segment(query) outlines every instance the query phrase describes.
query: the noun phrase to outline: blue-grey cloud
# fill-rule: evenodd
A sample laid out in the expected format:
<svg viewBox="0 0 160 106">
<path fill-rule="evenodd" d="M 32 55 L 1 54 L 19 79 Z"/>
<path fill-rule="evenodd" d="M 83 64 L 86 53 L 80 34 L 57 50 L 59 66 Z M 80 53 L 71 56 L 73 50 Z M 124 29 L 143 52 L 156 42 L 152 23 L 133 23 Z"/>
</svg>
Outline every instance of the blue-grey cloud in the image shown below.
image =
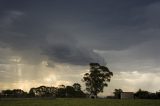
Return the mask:
<svg viewBox="0 0 160 106">
<path fill-rule="evenodd" d="M 157 0 L 133 1 L 124 0 L 120 1 L 115 0 L 111 1 L 101 1 L 97 3 L 97 0 L 77 1 L 50 1 L 21 1 L 17 0 L 13 2 L 8 0 L 6 1 L 1 1 L 0 32 L 0 40 L 1 48 L 9 48 L 14 51 L 13 55 L 20 55 L 23 61 L 30 63 L 38 63 L 47 57 L 50 61 L 54 61 L 60 63 L 64 63 L 84 65 L 85 63 L 97 61 L 95 62 L 103 61 L 100 56 L 93 51 L 95 50 L 116 50 L 118 51 L 127 49 L 150 41 L 159 40 L 159 20 L 158 22 L 159 3 Z M 145 49 L 154 49 L 150 47 Z"/>
</svg>

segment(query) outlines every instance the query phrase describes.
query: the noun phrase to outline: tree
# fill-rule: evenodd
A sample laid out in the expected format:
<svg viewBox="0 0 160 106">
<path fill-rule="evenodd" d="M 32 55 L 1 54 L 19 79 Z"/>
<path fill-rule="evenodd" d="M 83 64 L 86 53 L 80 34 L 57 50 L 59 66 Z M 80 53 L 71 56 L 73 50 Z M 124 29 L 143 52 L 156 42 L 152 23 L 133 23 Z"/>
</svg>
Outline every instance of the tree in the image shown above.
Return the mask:
<svg viewBox="0 0 160 106">
<path fill-rule="evenodd" d="M 31 88 L 28 95 L 30 96 L 28 97 L 35 97 L 36 89 L 37 88 Z"/>
<path fill-rule="evenodd" d="M 114 92 L 115 98 L 120 99 L 121 93 L 124 91 L 121 89 L 115 89 Z"/>
<path fill-rule="evenodd" d="M 81 89 L 81 85 L 79 83 L 75 83 L 74 82 L 73 87 L 75 91 L 80 91 Z"/>
<path fill-rule="evenodd" d="M 66 97 L 74 97 L 75 95 L 75 91 L 73 87 L 71 86 L 66 86 Z"/>
<path fill-rule="evenodd" d="M 101 92 L 103 92 L 104 87 L 107 87 L 108 86 L 107 82 L 110 82 L 111 76 L 113 76 L 113 74 L 107 67 L 103 66 L 99 65 L 101 64 L 95 63 L 90 63 L 90 70 L 89 72 L 84 74 L 83 81 L 84 81 L 86 86 L 86 90 L 89 92 L 90 96 L 98 97 L 97 96 L 97 94 Z"/>
<path fill-rule="evenodd" d="M 157 98 L 160 99 L 160 90 L 156 92 Z"/>
<path fill-rule="evenodd" d="M 59 85 L 57 92 L 57 97 L 62 97 L 62 98 L 66 97 L 66 89 L 65 85 Z"/>
<path fill-rule="evenodd" d="M 24 90 L 18 89 L 15 89 L 11 90 L 2 90 L 2 93 L 4 97 L 26 97 L 27 96 L 27 92 L 22 91 Z"/>
<path fill-rule="evenodd" d="M 30 96 L 28 97 L 55 97 L 56 93 L 57 93 L 57 89 L 55 87 L 51 87 L 42 86 L 35 88 L 31 88 L 28 95 Z"/>
<path fill-rule="evenodd" d="M 148 99 L 149 97 L 150 92 L 143 90 L 139 89 L 135 94 L 135 97 L 141 99 Z"/>
<path fill-rule="evenodd" d="M 15 97 L 26 97 L 27 93 L 27 92 L 22 91 L 24 90 L 19 89 L 16 89 L 12 90 L 14 98 Z"/>
<path fill-rule="evenodd" d="M 81 89 L 81 85 L 78 83 L 74 83 L 73 86 L 75 92 L 74 93 L 74 97 L 81 98 L 87 97 L 86 96 L 86 95 Z"/>
<path fill-rule="evenodd" d="M 13 97 L 13 91 L 8 89 L 6 90 L 2 90 L 2 94 L 6 97 Z"/>
</svg>

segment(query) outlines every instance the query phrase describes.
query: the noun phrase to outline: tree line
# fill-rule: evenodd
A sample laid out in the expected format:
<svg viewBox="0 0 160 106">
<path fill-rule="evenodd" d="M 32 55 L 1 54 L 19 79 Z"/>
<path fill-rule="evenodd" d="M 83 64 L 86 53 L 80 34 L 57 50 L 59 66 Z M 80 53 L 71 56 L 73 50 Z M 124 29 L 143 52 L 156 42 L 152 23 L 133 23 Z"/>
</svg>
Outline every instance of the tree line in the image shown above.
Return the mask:
<svg viewBox="0 0 160 106">
<path fill-rule="evenodd" d="M 24 91 L 20 89 L 8 90 L 3 90 L 1 93 L 1 97 L 63 97 L 76 97 L 81 98 L 79 97 L 84 97 L 88 96 L 92 98 L 97 98 L 97 95 L 101 92 L 103 92 L 104 87 L 107 87 L 108 85 L 107 81 L 108 82 L 110 82 L 111 78 L 113 75 L 113 74 L 108 68 L 108 67 L 100 65 L 99 63 L 90 63 L 89 65 L 90 67 L 89 72 L 85 73 L 83 79 L 81 80 L 85 83 L 86 87 L 86 91 L 88 92 L 84 93 L 81 89 L 81 85 L 77 83 L 75 83 L 71 86 L 67 86 L 61 85 L 58 87 L 50 87 L 42 86 L 35 88 L 31 88 L 29 92 L 30 93 L 24 92 Z"/>
<path fill-rule="evenodd" d="M 59 87 L 52 87 L 42 86 L 34 88 L 31 88 L 28 93 L 23 91 L 24 90 L 19 89 L 7 90 L 2 90 L 1 94 L 0 92 L 0 97 L 5 98 L 22 98 L 35 97 L 39 98 L 37 97 L 49 97 L 53 98 L 57 97 L 64 98 L 82 98 L 86 97 L 86 93 L 84 93 L 81 89 L 81 85 L 79 83 L 75 83 L 71 86 L 59 85 Z"/>
<path fill-rule="evenodd" d="M 155 93 L 140 89 L 136 92 L 134 92 L 134 98 L 137 99 L 160 99 L 160 90 L 155 92 Z M 121 89 L 115 89 L 114 92 L 114 96 L 112 97 L 109 96 L 109 98 L 120 99 L 121 97 L 121 93 L 123 93 L 123 90 Z"/>
<path fill-rule="evenodd" d="M 104 87 L 106 87 L 108 86 L 108 82 L 110 82 L 112 75 L 113 77 L 113 72 L 111 72 L 108 68 L 108 67 L 100 65 L 99 63 L 91 63 L 89 64 L 90 68 L 89 71 L 85 73 L 82 79 L 82 80 L 85 84 L 86 87 L 85 92 L 81 89 L 81 85 L 79 83 L 75 83 L 71 86 L 60 85 L 57 87 L 53 87 L 41 86 L 34 88 L 32 88 L 28 91 L 30 92 L 24 92 L 24 91 L 20 89 L 6 90 L 2 90 L 0 93 L 0 97 L 5 98 L 9 97 L 9 98 L 13 97 L 17 98 L 34 97 L 49 97 L 56 98 L 54 97 L 63 98 L 84 98 L 86 97 L 97 98 L 97 95 L 101 92 L 103 92 Z M 134 98 L 143 99 L 160 99 L 160 91 L 158 91 L 155 93 L 151 93 L 151 92 L 139 89 L 138 91 L 134 93 Z M 109 96 L 106 98 L 113 98 L 120 99 L 121 95 L 121 93 L 124 91 L 121 89 L 115 89 L 113 93 L 114 93 L 114 96 Z"/>
<path fill-rule="evenodd" d="M 20 89 L 6 90 L 2 90 L 2 92 L 0 92 L 0 97 L 4 97 L 2 98 L 9 97 L 9 98 L 12 97 L 20 98 L 27 97 L 51 97 L 56 98 L 54 97 L 65 98 L 84 98 L 86 97 L 97 98 L 97 95 L 101 92 L 103 92 L 104 87 L 106 87 L 108 86 L 108 82 L 110 82 L 112 75 L 113 77 L 113 72 L 111 72 L 108 68 L 108 67 L 100 65 L 99 63 L 91 63 L 89 64 L 90 68 L 89 71 L 85 73 L 82 79 L 82 80 L 85 84 L 86 87 L 85 92 L 81 90 L 81 86 L 79 83 L 75 83 L 71 86 L 60 85 L 57 87 L 52 87 L 42 86 L 35 88 L 31 88 L 28 93 Z M 134 98 L 143 99 L 160 99 L 160 91 L 158 91 L 155 93 L 151 93 L 151 92 L 139 89 L 138 91 L 134 93 Z M 120 99 L 121 95 L 121 93 L 124 91 L 121 89 L 115 89 L 114 92 L 114 96 L 109 96 L 106 98 L 113 98 Z"/>
</svg>

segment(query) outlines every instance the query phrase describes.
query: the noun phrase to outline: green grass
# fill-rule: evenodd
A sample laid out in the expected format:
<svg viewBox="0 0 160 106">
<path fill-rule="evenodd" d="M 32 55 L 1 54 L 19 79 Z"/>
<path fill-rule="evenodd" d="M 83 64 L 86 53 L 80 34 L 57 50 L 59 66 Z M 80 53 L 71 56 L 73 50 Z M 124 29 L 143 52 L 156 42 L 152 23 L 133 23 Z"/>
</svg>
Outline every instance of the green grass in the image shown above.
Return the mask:
<svg viewBox="0 0 160 106">
<path fill-rule="evenodd" d="M 0 106 L 160 106 L 160 100 L 119 100 L 103 99 L 61 99 L 63 98 L 59 99 L 58 98 L 56 99 L 8 99 L 0 100 Z"/>
</svg>

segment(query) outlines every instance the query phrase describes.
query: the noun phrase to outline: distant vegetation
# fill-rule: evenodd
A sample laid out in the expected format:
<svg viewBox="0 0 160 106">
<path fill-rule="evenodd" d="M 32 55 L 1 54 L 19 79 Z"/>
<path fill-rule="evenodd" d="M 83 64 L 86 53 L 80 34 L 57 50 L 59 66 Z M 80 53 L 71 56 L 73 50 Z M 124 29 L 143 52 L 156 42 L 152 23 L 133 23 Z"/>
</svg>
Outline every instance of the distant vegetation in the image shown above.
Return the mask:
<svg viewBox="0 0 160 106">
<path fill-rule="evenodd" d="M 9 90 L 2 90 L 1 94 L 0 92 L 0 97 L 7 98 L 24 98 L 28 97 L 26 98 L 33 97 L 31 98 L 36 97 L 49 97 L 56 98 L 54 97 L 65 98 L 82 98 L 86 97 L 86 95 L 81 89 L 81 85 L 77 83 L 74 83 L 73 86 L 67 86 L 61 85 L 58 87 L 50 87 L 42 86 L 35 88 L 31 88 L 29 92 L 28 93 L 23 91 L 24 90 L 19 89 Z"/>
<path fill-rule="evenodd" d="M 83 82 L 85 82 L 87 92 L 85 94 L 81 89 L 81 85 L 79 83 L 75 83 L 71 86 L 60 85 L 59 87 L 50 87 L 42 86 L 35 88 L 31 88 L 29 92 L 30 93 L 24 92 L 24 91 L 20 89 L 8 90 L 3 90 L 0 95 L 0 97 L 14 97 L 18 98 L 27 97 L 58 97 L 63 98 L 67 97 L 68 98 L 79 98 L 90 97 L 94 98 L 95 96 L 97 99 L 97 94 L 101 92 L 103 92 L 104 87 L 108 86 L 107 82 L 110 82 L 111 76 L 113 76 L 113 73 L 109 71 L 109 69 L 108 68 L 97 63 L 90 63 L 90 69 L 89 73 L 85 73 L 83 78 Z"/>
<path fill-rule="evenodd" d="M 160 91 L 154 92 L 156 93 L 151 93 L 151 92 L 139 89 L 135 94 L 135 98 L 142 99 L 160 99 Z"/>
<path fill-rule="evenodd" d="M 137 99 L 160 99 L 160 91 L 155 92 L 155 93 L 143 90 L 139 89 L 138 91 L 134 93 L 134 98 Z M 124 91 L 121 89 L 115 89 L 113 93 L 114 93 L 114 96 L 108 96 L 108 98 L 119 99 L 120 99 L 121 93 Z"/>
<path fill-rule="evenodd" d="M 96 63 L 90 63 L 90 71 L 84 74 L 84 76 L 82 80 L 85 83 L 87 92 L 85 92 L 81 89 L 81 85 L 79 83 L 75 83 L 71 86 L 60 85 L 57 87 L 53 87 L 41 86 L 36 88 L 32 88 L 28 91 L 30 92 L 24 92 L 24 91 L 20 89 L 6 90 L 2 90 L 0 93 L 0 98 L 85 98 L 89 97 L 93 98 L 97 98 L 97 94 L 101 92 L 103 92 L 104 87 L 106 87 L 108 86 L 107 82 L 110 82 L 111 78 L 113 75 L 113 73 L 105 66 L 101 66 L 100 64 Z M 139 89 L 138 91 L 134 93 L 134 98 L 139 99 L 160 99 L 160 91 L 155 92 L 157 93 L 153 93 L 143 90 Z M 123 90 L 121 89 L 115 89 L 113 93 L 114 93 L 114 96 L 109 96 L 105 98 L 120 99 L 121 95 L 122 92 L 123 94 Z"/>
<path fill-rule="evenodd" d="M 35 88 L 31 88 L 29 92 L 28 93 L 23 91 L 24 90 L 19 89 L 9 90 L 2 90 L 2 92 L 0 94 L 0 98 L 88 98 L 90 95 L 88 93 L 84 92 L 80 89 L 80 84 L 76 83 L 74 84 L 72 85 L 74 86 L 67 86 L 61 85 L 58 87 L 50 87 L 42 86 Z M 154 92 L 156 93 L 151 93 L 151 92 L 139 89 L 138 91 L 134 93 L 135 100 L 136 99 L 160 99 L 160 91 Z M 120 93 L 123 92 L 121 89 L 115 89 L 114 94 L 114 96 L 108 96 L 105 98 L 112 99 L 120 99 Z"/>
</svg>

